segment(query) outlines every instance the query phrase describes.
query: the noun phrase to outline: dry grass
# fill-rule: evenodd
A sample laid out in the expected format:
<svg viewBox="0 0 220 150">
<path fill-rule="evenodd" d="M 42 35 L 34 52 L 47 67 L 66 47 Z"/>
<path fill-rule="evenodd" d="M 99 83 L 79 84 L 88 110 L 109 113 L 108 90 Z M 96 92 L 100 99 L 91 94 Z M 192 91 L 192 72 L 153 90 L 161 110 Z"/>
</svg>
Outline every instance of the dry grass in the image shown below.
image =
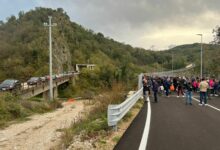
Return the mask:
<svg viewBox="0 0 220 150">
<path fill-rule="evenodd" d="M 125 86 L 121 84 L 114 84 L 111 90 L 107 90 L 102 92 L 103 93 L 99 95 L 90 100 L 89 105 L 91 105 L 91 100 L 94 107 L 90 107 L 92 108 L 89 112 L 85 113 L 81 120 L 72 125 L 69 129 L 65 129 L 62 136 L 62 140 L 59 146 L 58 146 L 54 149 L 64 149 L 68 147 L 72 142 L 74 135 L 81 134 L 82 139 L 80 140 L 86 140 L 94 138 L 98 136 L 103 136 L 107 134 L 109 129 L 107 122 L 107 109 L 108 105 L 114 103 L 114 104 L 121 103 L 125 98 Z"/>
</svg>

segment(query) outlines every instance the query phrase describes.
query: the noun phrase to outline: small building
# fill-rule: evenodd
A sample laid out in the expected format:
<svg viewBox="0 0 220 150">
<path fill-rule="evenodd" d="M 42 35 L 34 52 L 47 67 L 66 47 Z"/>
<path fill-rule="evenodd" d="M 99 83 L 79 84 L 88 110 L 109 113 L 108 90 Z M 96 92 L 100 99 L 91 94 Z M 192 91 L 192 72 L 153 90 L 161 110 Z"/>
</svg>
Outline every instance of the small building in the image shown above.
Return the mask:
<svg viewBox="0 0 220 150">
<path fill-rule="evenodd" d="M 76 71 L 79 72 L 81 72 L 79 71 L 83 68 L 88 68 L 90 70 L 94 70 L 94 67 L 97 65 L 93 64 L 76 64 Z"/>
</svg>

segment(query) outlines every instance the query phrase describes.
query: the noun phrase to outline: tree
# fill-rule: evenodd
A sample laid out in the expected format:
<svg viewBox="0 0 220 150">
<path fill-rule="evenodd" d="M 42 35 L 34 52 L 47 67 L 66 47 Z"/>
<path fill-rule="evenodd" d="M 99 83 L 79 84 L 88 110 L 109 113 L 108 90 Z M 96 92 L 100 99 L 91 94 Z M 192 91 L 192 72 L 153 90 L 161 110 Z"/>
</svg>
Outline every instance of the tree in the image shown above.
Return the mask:
<svg viewBox="0 0 220 150">
<path fill-rule="evenodd" d="M 216 26 L 214 30 L 213 28 L 214 39 L 213 43 L 218 44 L 220 44 L 220 26 Z"/>
</svg>

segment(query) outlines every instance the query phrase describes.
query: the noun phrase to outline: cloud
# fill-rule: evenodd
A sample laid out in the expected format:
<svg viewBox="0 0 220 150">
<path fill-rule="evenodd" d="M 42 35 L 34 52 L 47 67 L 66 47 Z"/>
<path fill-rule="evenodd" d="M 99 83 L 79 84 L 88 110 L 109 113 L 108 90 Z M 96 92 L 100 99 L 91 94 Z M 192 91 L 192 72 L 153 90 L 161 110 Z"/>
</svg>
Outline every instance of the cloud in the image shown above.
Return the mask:
<svg viewBox="0 0 220 150">
<path fill-rule="evenodd" d="M 67 0 L 64 2 L 60 0 L 38 0 L 37 2 L 40 6 L 56 8 L 61 6 L 66 11 L 73 21 L 79 23 L 88 28 L 92 29 L 96 32 L 102 32 L 106 35 L 115 39 L 135 46 L 148 48 L 152 45 L 156 45 L 157 48 L 164 48 L 171 44 L 180 44 L 196 42 L 196 38 L 188 38 L 199 32 L 209 34 L 206 42 L 210 41 L 212 28 L 214 28 L 220 21 L 220 10 L 218 6 L 220 6 L 220 0 L 196 0 L 192 1 L 186 0 L 117 0 L 119 1 L 111 0 Z"/>
</svg>

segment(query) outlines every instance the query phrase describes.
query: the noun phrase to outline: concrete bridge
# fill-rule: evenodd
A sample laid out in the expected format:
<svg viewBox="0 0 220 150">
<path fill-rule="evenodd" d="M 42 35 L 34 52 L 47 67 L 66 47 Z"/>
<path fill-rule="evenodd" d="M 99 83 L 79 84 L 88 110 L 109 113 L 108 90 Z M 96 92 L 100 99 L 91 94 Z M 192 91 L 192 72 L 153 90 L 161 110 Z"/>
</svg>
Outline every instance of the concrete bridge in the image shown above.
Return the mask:
<svg viewBox="0 0 220 150">
<path fill-rule="evenodd" d="M 27 99 L 38 95 L 41 94 L 43 94 L 43 98 L 45 99 L 49 99 L 49 82 L 45 81 L 47 82 L 43 82 L 34 86 L 28 87 L 29 88 L 24 88 L 24 85 L 22 88 L 17 94 L 18 96 L 19 94 L 22 99 Z M 63 84 L 69 82 L 73 82 L 71 83 L 75 84 L 75 80 L 77 79 L 79 73 L 72 73 L 58 78 L 53 80 L 53 96 L 55 99 L 58 95 L 58 87 Z"/>
</svg>

